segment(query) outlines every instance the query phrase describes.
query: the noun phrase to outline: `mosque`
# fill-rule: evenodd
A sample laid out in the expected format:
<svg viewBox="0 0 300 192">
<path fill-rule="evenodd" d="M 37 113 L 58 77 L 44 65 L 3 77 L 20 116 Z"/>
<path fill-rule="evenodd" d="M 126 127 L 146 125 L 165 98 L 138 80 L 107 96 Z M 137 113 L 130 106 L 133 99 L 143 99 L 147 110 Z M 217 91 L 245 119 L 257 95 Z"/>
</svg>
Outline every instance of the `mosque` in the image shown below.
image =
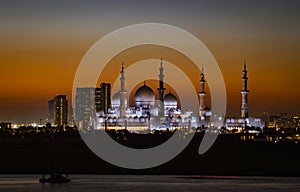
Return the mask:
<svg viewBox="0 0 300 192">
<path fill-rule="evenodd" d="M 120 90 L 112 96 L 111 103 L 111 107 L 105 115 L 107 119 L 107 124 L 117 126 L 119 122 L 126 122 L 128 128 L 129 127 L 132 129 L 139 127 L 139 128 L 143 127 L 152 129 L 169 129 L 183 125 L 189 121 L 191 121 L 194 127 L 199 126 L 195 123 L 199 121 L 193 115 L 191 111 L 182 112 L 179 104 L 180 102 L 178 97 L 170 91 L 166 94 L 165 93 L 166 88 L 164 86 L 164 73 L 163 62 L 162 58 L 160 62 L 158 88 L 157 87 L 158 94 L 158 101 L 155 97 L 155 93 L 152 88 L 148 86 L 146 81 L 144 81 L 144 84 L 138 88 L 134 94 L 134 106 L 128 106 L 128 102 L 126 98 L 127 91 L 125 89 L 125 71 L 123 63 L 122 65 L 120 75 Z M 99 118 L 100 125 L 103 124 L 104 116 L 98 116 Z M 205 102 L 203 101 L 201 110 L 208 109 L 208 108 L 204 106 Z M 204 88 L 204 76 L 202 72 L 203 88 Z M 202 95 L 201 100 L 205 99 Z M 161 123 L 154 123 L 158 121 Z M 121 123 L 121 125 L 126 126 L 125 125 Z M 203 116 L 205 115 L 203 111 Z M 204 93 L 204 89 L 202 92 Z"/>
<path fill-rule="evenodd" d="M 200 79 L 199 106 L 199 110 L 196 115 L 191 111 L 182 112 L 179 106 L 179 98 L 174 94 L 170 92 L 165 95 L 163 62 L 161 58 L 160 62 L 158 88 L 157 87 L 158 95 L 158 100 L 155 99 L 155 92 L 148 86 L 146 80 L 143 85 L 138 88 L 134 94 L 134 106 L 128 106 L 128 102 L 126 98 L 127 91 L 125 89 L 125 71 L 123 63 L 122 63 L 120 75 L 120 90 L 111 97 L 111 105 L 106 114 L 97 115 L 98 119 L 97 127 L 100 129 L 110 127 L 113 129 L 121 128 L 122 129 L 127 128 L 133 130 L 139 130 L 143 129 L 147 130 L 152 129 L 176 129 L 179 127 L 187 127 L 201 128 L 204 130 L 208 127 L 212 114 L 211 109 L 206 104 L 205 77 L 203 69 L 201 70 Z M 261 118 L 256 118 L 248 117 L 248 95 L 249 91 L 247 85 L 248 78 L 247 75 L 246 62 L 244 65 L 242 78 L 243 84 L 241 92 L 241 118 L 229 118 L 222 122 L 221 126 L 226 127 L 227 131 L 242 131 L 246 126 L 251 127 L 261 127 L 263 124 Z"/>
</svg>

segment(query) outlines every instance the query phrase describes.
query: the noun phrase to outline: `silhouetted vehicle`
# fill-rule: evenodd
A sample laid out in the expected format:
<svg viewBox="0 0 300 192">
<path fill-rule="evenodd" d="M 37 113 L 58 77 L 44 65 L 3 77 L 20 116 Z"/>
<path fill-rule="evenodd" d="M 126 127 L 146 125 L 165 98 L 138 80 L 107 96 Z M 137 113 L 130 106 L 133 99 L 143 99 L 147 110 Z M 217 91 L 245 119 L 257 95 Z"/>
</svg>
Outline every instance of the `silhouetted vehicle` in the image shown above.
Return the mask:
<svg viewBox="0 0 300 192">
<path fill-rule="evenodd" d="M 45 174 L 42 175 L 42 178 L 39 179 L 39 182 L 42 183 L 67 183 L 71 182 L 71 179 L 69 179 L 67 174 L 65 175 L 56 173 L 52 173 L 52 174 L 45 176 Z"/>
</svg>

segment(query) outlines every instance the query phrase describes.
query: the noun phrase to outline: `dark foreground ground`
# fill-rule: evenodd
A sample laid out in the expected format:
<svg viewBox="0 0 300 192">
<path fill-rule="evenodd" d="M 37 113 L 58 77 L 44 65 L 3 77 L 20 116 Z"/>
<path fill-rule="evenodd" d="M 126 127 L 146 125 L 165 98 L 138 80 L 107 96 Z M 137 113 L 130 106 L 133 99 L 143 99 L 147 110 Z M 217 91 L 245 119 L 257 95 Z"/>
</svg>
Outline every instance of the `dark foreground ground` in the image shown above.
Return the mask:
<svg viewBox="0 0 300 192">
<path fill-rule="evenodd" d="M 95 155 L 89 149 L 82 140 L 77 132 L 71 132 L 59 133 L 52 135 L 11 136 L 5 135 L 0 136 L 0 173 L 34 173 L 39 174 L 43 173 L 60 172 L 72 174 L 174 174 L 218 175 L 275 176 L 300 176 L 300 145 L 287 143 L 274 143 L 247 141 L 241 141 L 238 135 L 220 135 L 211 149 L 203 155 L 198 155 L 198 150 L 203 134 L 197 133 L 188 147 L 182 153 L 172 160 L 165 164 L 154 168 L 139 170 L 132 170 L 120 168 L 112 165 L 104 161 Z M 129 141 L 133 143 L 138 143 L 147 141 L 146 136 L 132 136 Z M 169 135 L 164 138 L 159 140 L 165 140 Z"/>
<path fill-rule="evenodd" d="M 259 192 L 281 192 L 285 191 L 292 192 L 300 192 L 300 177 L 275 177 L 239 176 L 235 178 L 226 178 L 222 179 L 206 178 L 201 179 L 196 176 L 192 177 L 184 175 L 179 176 L 177 175 L 98 175 L 77 175 L 71 174 L 72 183 L 54 184 L 46 183 L 45 185 L 38 182 L 40 175 L 16 174 L 9 174 L 7 175 L 1 175 L 0 184 L 0 191 L 10 192 L 39 191 L 52 192 L 91 192 L 95 191 L 108 192 L 151 192 L 155 191 L 188 192 L 207 192 L 212 191 L 216 192 L 225 191 L 238 192 L 242 191 Z"/>
</svg>

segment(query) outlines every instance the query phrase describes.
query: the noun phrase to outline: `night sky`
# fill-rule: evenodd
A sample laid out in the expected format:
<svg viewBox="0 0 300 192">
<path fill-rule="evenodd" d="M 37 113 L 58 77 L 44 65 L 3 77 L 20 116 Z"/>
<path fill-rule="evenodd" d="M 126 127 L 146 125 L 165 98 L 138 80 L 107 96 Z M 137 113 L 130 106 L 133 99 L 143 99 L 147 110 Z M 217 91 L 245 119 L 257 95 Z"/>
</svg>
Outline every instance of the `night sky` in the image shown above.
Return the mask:
<svg viewBox="0 0 300 192">
<path fill-rule="evenodd" d="M 265 112 L 285 112 L 293 114 L 299 113 L 300 95 L 299 87 L 300 57 L 300 1 L 278 1 L 274 0 L 264 1 L 255 0 L 251 1 L 162 1 L 51 1 L 29 1 L 0 1 L 0 117 L 0 121 L 25 122 L 31 122 L 48 116 L 48 101 L 57 94 L 66 94 L 71 103 L 72 84 L 77 67 L 87 50 L 98 40 L 105 35 L 119 28 L 134 24 L 150 22 L 170 24 L 184 29 L 196 36 L 207 46 L 217 60 L 225 80 L 227 92 L 227 116 L 239 116 L 240 110 L 240 91 L 242 87 L 242 63 L 247 60 L 249 75 L 249 116 L 260 116 Z M 141 56 L 136 55 L 136 61 Z M 192 77 L 197 81 L 197 77 Z"/>
</svg>

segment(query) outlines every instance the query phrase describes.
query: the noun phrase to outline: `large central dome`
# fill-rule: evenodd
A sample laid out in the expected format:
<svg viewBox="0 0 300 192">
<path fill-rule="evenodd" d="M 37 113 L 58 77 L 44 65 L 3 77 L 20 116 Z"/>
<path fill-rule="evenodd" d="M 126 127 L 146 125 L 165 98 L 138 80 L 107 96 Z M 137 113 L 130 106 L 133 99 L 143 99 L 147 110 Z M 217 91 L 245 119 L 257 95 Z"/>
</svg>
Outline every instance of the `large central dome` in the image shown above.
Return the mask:
<svg viewBox="0 0 300 192">
<path fill-rule="evenodd" d="M 178 105 L 178 104 L 176 96 L 171 93 L 169 93 L 165 95 L 164 98 L 164 104 L 166 109 L 177 109 Z"/>
<path fill-rule="evenodd" d="M 149 87 L 145 85 L 143 85 L 136 91 L 135 96 L 135 105 L 136 107 L 140 107 L 148 109 L 152 106 L 154 105 L 155 99 L 155 95 L 152 89 Z"/>
</svg>

